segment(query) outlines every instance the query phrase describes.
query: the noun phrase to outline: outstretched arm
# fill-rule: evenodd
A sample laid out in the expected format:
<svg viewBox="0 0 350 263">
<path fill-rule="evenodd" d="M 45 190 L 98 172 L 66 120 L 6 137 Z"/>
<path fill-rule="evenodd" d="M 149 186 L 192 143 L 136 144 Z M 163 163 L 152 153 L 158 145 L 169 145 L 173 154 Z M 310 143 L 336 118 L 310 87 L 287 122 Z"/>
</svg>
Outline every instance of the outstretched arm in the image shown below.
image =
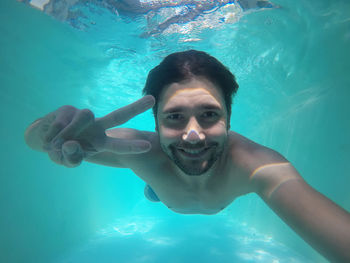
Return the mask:
<svg viewBox="0 0 350 263">
<path fill-rule="evenodd" d="M 307 242 L 322 255 L 332 262 L 350 262 L 350 214 L 345 210 L 314 189 L 305 182 L 290 163 L 281 163 L 277 164 L 273 164 L 258 168 L 252 175 L 252 180 L 258 183 L 259 187 L 257 192 L 273 211 L 277 214 L 295 231 Z"/>
</svg>

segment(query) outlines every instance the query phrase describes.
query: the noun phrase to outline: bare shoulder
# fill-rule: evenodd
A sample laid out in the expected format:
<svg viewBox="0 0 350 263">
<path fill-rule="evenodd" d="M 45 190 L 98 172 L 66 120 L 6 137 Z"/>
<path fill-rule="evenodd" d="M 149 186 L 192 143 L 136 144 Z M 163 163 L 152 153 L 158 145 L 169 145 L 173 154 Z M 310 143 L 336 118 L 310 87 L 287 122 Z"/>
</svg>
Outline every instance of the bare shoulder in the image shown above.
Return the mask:
<svg viewBox="0 0 350 263">
<path fill-rule="evenodd" d="M 289 161 L 285 157 L 276 151 L 272 149 L 257 143 L 251 140 L 244 136 L 233 131 L 230 131 L 229 135 L 230 141 L 230 151 L 232 155 L 232 158 L 235 164 L 242 167 L 247 171 L 251 173 L 258 168 L 265 165 L 275 163 L 284 163 Z"/>
<path fill-rule="evenodd" d="M 282 155 L 276 151 L 252 141 L 238 133 L 232 132 L 230 135 L 232 154 L 235 165 L 241 167 L 249 177 L 249 180 L 255 192 L 259 194 L 264 199 L 268 199 L 273 192 L 284 182 L 294 179 L 303 180 L 301 176 L 290 162 Z"/>
</svg>

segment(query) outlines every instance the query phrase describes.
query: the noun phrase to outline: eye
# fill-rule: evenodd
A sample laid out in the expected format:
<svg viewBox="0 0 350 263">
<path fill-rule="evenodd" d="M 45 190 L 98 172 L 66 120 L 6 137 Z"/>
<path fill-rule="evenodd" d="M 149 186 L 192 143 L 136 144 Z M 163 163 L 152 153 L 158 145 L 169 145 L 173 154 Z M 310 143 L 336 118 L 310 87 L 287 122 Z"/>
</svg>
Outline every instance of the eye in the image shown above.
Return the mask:
<svg viewBox="0 0 350 263">
<path fill-rule="evenodd" d="M 166 119 L 171 120 L 180 120 L 184 117 L 180 114 L 176 113 L 168 115 L 167 115 Z"/>
<path fill-rule="evenodd" d="M 215 118 L 219 115 L 215 112 L 213 111 L 206 111 L 208 112 L 204 112 L 202 115 L 202 117 L 208 119 L 206 118 L 212 119 L 210 118 Z"/>
</svg>

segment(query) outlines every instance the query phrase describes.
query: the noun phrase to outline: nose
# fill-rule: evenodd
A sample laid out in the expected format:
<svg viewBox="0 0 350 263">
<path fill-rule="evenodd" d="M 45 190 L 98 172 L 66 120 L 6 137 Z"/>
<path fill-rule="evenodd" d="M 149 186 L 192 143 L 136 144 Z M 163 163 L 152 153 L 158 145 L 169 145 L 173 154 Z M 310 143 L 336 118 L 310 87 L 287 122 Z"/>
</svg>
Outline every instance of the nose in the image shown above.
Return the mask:
<svg viewBox="0 0 350 263">
<path fill-rule="evenodd" d="M 191 119 L 188 124 L 186 128 L 185 132 L 182 137 L 183 140 L 189 143 L 194 144 L 198 143 L 200 141 L 205 139 L 205 136 L 200 126 L 196 120 L 195 119 Z"/>
</svg>

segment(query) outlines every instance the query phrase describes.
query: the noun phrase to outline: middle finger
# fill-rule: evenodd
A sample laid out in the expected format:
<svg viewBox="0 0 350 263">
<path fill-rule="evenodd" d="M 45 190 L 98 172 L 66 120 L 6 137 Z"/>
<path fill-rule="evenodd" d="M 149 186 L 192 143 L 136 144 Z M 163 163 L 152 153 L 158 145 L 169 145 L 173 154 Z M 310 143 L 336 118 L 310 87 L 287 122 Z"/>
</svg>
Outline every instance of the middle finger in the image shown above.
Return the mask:
<svg viewBox="0 0 350 263">
<path fill-rule="evenodd" d="M 58 147 L 62 145 L 65 141 L 70 139 L 74 139 L 87 127 L 91 124 L 92 124 L 94 120 L 94 116 L 92 112 L 88 109 L 84 109 L 77 112 L 70 123 L 54 138 L 53 143 L 56 147 Z"/>
</svg>

